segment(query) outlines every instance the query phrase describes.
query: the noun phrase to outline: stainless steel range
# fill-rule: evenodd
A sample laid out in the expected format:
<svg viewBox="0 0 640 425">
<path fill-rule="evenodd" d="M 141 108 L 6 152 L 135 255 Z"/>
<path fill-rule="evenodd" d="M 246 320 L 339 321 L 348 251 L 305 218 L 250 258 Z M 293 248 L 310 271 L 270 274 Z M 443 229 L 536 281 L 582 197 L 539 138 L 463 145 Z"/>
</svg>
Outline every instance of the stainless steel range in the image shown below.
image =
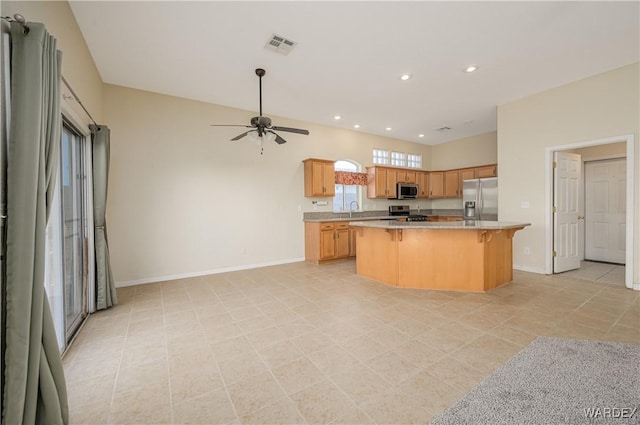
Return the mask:
<svg viewBox="0 0 640 425">
<path fill-rule="evenodd" d="M 404 218 L 408 221 L 427 221 L 428 217 L 427 215 L 413 214 L 410 213 L 410 205 L 393 205 L 389 207 L 389 215 L 400 219 Z"/>
</svg>

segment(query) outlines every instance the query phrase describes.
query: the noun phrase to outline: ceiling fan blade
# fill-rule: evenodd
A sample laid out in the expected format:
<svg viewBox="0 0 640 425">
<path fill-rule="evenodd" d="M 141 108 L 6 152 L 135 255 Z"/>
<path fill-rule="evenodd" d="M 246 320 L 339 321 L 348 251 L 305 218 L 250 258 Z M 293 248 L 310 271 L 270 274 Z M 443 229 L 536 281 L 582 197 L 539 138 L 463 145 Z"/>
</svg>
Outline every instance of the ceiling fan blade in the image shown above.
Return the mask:
<svg viewBox="0 0 640 425">
<path fill-rule="evenodd" d="M 291 128 L 287 127 L 279 127 L 273 126 L 272 129 L 275 130 L 289 132 L 307 135 L 309 135 L 309 131 L 304 129 Z"/>
<path fill-rule="evenodd" d="M 278 135 L 278 134 L 271 130 L 267 130 L 271 133 L 275 135 L 275 142 L 279 144 L 283 144 L 287 142 L 287 141 Z"/>
<path fill-rule="evenodd" d="M 235 127 L 239 127 L 252 128 L 252 126 L 244 125 L 229 125 L 213 124 L 209 125 L 212 126 L 224 126 Z"/>
<path fill-rule="evenodd" d="M 236 141 L 246 136 L 249 132 L 253 131 L 255 130 L 249 130 L 231 139 L 231 141 Z"/>
</svg>

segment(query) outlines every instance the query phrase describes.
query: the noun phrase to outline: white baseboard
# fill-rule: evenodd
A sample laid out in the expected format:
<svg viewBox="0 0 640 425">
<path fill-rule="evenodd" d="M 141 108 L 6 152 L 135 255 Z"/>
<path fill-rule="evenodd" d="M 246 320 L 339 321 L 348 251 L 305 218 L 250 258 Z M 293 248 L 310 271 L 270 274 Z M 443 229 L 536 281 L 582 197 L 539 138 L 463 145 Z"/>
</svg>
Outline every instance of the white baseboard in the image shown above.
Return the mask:
<svg viewBox="0 0 640 425">
<path fill-rule="evenodd" d="M 116 287 L 125 287 L 157 282 L 188 278 L 222 273 L 252 269 L 264 267 L 291 263 L 305 261 L 304 257 L 300 258 L 294 258 L 254 264 L 226 267 L 210 270 L 170 275 L 161 276 L 116 282 Z"/>
<path fill-rule="evenodd" d="M 532 267 L 521 265 L 515 265 L 514 263 L 513 268 L 515 270 L 534 273 L 539 274 L 545 274 L 545 272 L 544 268 L 540 268 Z"/>
</svg>

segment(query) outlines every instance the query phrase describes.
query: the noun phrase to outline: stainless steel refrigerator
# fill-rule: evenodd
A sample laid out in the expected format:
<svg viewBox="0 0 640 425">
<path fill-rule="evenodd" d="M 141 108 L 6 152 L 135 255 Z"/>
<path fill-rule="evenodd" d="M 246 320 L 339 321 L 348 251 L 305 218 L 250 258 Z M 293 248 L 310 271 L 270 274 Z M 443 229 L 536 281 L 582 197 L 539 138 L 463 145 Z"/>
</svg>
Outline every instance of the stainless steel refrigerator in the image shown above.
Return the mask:
<svg viewBox="0 0 640 425">
<path fill-rule="evenodd" d="M 498 177 L 488 178 L 464 180 L 463 185 L 463 208 L 467 202 L 475 202 L 475 219 L 480 220 L 498 220 Z"/>
</svg>

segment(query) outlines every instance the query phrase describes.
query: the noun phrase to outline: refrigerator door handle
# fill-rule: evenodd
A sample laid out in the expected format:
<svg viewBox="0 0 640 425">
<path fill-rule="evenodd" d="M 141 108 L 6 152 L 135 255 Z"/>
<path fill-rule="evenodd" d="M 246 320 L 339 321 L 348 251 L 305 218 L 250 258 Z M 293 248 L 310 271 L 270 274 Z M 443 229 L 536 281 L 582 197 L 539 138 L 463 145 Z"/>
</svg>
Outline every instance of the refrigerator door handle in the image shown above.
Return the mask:
<svg viewBox="0 0 640 425">
<path fill-rule="evenodd" d="M 483 190 L 482 185 L 482 181 L 478 181 L 478 194 L 477 192 L 478 200 L 477 206 L 478 216 L 478 220 L 482 220 L 483 207 L 483 203 L 482 190 Z"/>
</svg>

